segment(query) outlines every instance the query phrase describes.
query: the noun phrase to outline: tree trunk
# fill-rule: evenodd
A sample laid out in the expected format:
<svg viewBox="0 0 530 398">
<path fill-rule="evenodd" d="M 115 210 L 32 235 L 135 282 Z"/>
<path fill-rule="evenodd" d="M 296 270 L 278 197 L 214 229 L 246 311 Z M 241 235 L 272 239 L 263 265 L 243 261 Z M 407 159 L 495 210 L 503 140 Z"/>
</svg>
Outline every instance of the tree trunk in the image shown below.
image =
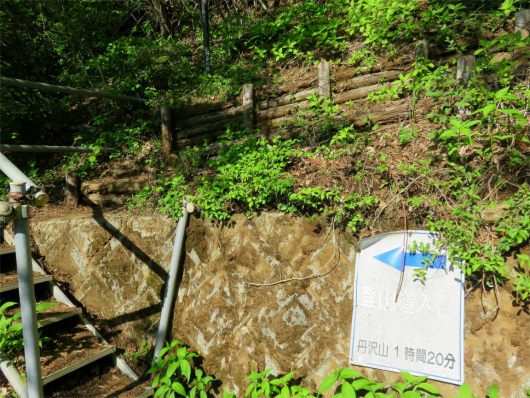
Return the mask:
<svg viewBox="0 0 530 398">
<path fill-rule="evenodd" d="M 203 35 L 203 39 L 205 58 L 205 73 L 210 75 L 210 56 L 209 33 L 209 17 L 208 4 L 208 0 L 202 0 L 202 17 Z"/>
</svg>

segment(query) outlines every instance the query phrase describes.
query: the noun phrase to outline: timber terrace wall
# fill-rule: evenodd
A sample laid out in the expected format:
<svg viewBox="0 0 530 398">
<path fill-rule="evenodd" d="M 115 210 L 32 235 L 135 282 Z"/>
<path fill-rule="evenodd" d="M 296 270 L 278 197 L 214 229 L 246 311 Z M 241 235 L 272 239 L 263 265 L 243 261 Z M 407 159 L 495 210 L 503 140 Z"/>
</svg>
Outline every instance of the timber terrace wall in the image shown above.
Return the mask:
<svg viewBox="0 0 530 398">
<path fill-rule="evenodd" d="M 323 61 L 295 82 L 268 89 L 258 89 L 249 84 L 244 85 L 241 96 L 230 100 L 192 106 L 173 111 L 167 106 L 162 107 L 162 133 L 167 151 L 188 145 L 201 144 L 206 140 L 210 142 L 225 133 L 227 126 L 236 123 L 240 123 L 250 130 L 259 130 L 260 134 L 267 138 L 278 135 L 285 137 L 294 137 L 304 132 L 304 127 L 296 124 L 298 110 L 309 110 L 311 102 L 309 98 L 315 93 L 339 106 L 337 122 L 350 122 L 360 127 L 370 123 L 382 124 L 405 120 L 410 117 L 413 106 L 415 117 L 424 116 L 433 108 L 433 102 L 429 99 L 422 99 L 413 104 L 410 98 L 388 101 L 384 104 L 375 104 L 367 100 L 368 96 L 386 87 L 401 85 L 400 75 L 405 75 L 412 70 L 415 59 L 423 57 L 438 66 L 452 63 L 457 60 L 457 65 L 450 68 L 461 84 L 468 79 L 475 59 L 473 55 L 478 46 L 476 39 L 470 37 L 465 44 L 470 49 L 466 54 L 458 55 L 441 46 L 430 44 L 427 40 L 417 41 L 413 56 L 378 62 L 369 67 L 352 67 L 336 64 L 330 66 L 329 62 Z M 496 45 L 488 51 L 494 54 L 493 61 L 517 61 L 517 68 L 528 63 L 528 48 L 520 48 L 512 52 L 500 52 Z M 523 10 L 516 14 L 514 32 L 521 31 L 524 36 L 528 35 L 530 19 L 530 10 Z"/>
</svg>

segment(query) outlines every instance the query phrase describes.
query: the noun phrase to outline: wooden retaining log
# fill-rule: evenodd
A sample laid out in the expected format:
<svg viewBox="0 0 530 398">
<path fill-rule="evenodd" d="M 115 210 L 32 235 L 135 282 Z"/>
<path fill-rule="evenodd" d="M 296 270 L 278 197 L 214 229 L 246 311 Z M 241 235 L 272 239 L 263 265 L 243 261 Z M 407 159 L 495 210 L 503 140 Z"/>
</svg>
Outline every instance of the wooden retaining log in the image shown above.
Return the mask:
<svg viewBox="0 0 530 398">
<path fill-rule="evenodd" d="M 196 136 L 202 135 L 209 132 L 221 130 L 225 130 L 225 126 L 229 123 L 234 123 L 238 122 L 243 123 L 243 117 L 241 116 L 226 119 L 215 122 L 201 125 L 183 130 L 177 131 L 177 141 L 186 138 L 190 138 Z"/>
<path fill-rule="evenodd" d="M 312 93 L 318 92 L 318 88 L 312 88 L 310 89 L 304 90 L 296 93 L 292 95 L 288 95 L 280 97 L 259 102 L 258 105 L 258 110 L 264 110 L 274 108 L 281 106 L 287 105 L 302 101 L 308 98 L 314 94 Z"/>
<path fill-rule="evenodd" d="M 222 135 L 226 133 L 226 130 L 222 129 L 224 130 L 219 130 L 207 133 L 192 137 L 185 137 L 180 139 L 176 142 L 176 146 L 180 148 L 187 146 L 194 145 L 198 145 L 203 144 L 205 140 L 208 141 L 213 141 Z"/>
<path fill-rule="evenodd" d="M 381 72 L 385 70 L 395 70 L 403 68 L 406 69 L 410 68 L 412 61 L 412 59 L 405 57 L 400 57 L 395 60 L 379 62 L 369 67 L 365 67 L 349 68 L 345 70 L 335 73 L 333 76 L 334 81 L 337 82 L 350 79 L 374 72 L 378 71 Z"/>
<path fill-rule="evenodd" d="M 393 106 L 384 108 L 370 114 L 372 118 L 371 123 L 385 124 L 394 122 L 405 119 L 410 116 L 411 110 L 410 104 L 406 100 L 392 101 Z M 305 131 L 307 127 L 294 126 L 290 126 L 283 129 L 266 129 L 262 131 L 261 136 L 266 139 L 271 140 L 278 135 L 286 139 L 297 137 Z M 353 114 L 340 117 L 335 120 L 338 124 L 348 122 L 358 127 L 362 127 L 367 125 L 367 111 L 360 111 Z M 415 115 L 425 115 L 432 109 L 433 105 L 432 99 L 418 101 L 415 107 Z M 220 143 L 213 143 L 206 148 L 208 156 L 215 156 L 221 147 Z M 237 141 L 230 141 L 225 144 L 229 147 L 236 142 L 244 142 L 245 139 Z M 283 122 L 287 122 L 295 118 L 283 118 Z"/>
<path fill-rule="evenodd" d="M 350 79 L 347 79 L 337 83 L 335 89 L 336 93 L 339 94 L 343 93 L 343 92 L 371 85 L 378 84 L 381 80 L 386 79 L 386 81 L 390 82 L 398 79 L 400 74 L 404 74 L 408 71 L 396 70 L 390 70 L 388 71 L 380 72 L 372 74 L 362 76 Z"/>
<path fill-rule="evenodd" d="M 260 122 L 264 120 L 273 119 L 278 118 L 297 111 L 297 110 L 306 109 L 310 107 L 310 102 L 306 100 L 307 101 L 303 101 L 293 104 L 287 105 L 264 110 L 258 113 L 258 119 Z"/>
<path fill-rule="evenodd" d="M 203 115 L 191 117 L 190 118 L 178 120 L 175 127 L 177 127 L 183 130 L 194 127 L 200 125 L 211 123 L 235 117 L 243 116 L 243 109 L 242 105 L 237 107 L 227 108 L 227 109 L 213 113 L 208 113 Z"/>
<path fill-rule="evenodd" d="M 368 86 L 353 90 L 337 95 L 333 96 L 333 103 L 338 104 L 359 99 L 366 98 L 370 94 L 378 91 L 385 87 L 389 87 L 388 88 L 403 84 L 402 82 L 393 82 L 395 83 L 377 84 Z M 409 79 L 404 82 L 404 84 L 408 84 L 411 80 Z"/>
<path fill-rule="evenodd" d="M 91 195 L 86 195 L 81 198 L 83 202 L 89 205 L 103 206 L 114 205 L 124 205 L 129 197 L 127 196 L 116 195 L 114 194 L 109 195 L 93 194 L 89 194 Z"/>
<path fill-rule="evenodd" d="M 182 108 L 177 111 L 178 117 L 182 119 L 200 115 L 214 112 L 221 111 L 228 108 L 237 107 L 238 105 L 237 101 L 234 99 L 229 101 L 219 101 L 211 103 L 204 103 L 198 104 L 184 108 Z"/>
<path fill-rule="evenodd" d="M 350 123 L 358 127 L 365 127 L 369 122 L 373 124 L 385 124 L 405 119 L 410 117 L 411 105 L 409 100 L 404 99 L 397 101 L 392 101 L 389 106 L 375 110 L 371 112 L 363 111 L 359 111 L 352 114 L 335 118 L 334 120 L 337 124 L 346 123 Z M 425 115 L 432 109 L 433 105 L 432 98 L 425 100 L 421 100 L 415 105 L 414 112 L 416 116 Z M 266 121 L 268 127 L 277 126 L 283 124 L 290 124 L 295 122 L 296 118 L 291 116 Z M 282 130 L 274 130 L 270 129 L 266 131 L 265 136 L 269 138 L 279 135 L 289 138 L 294 136 L 286 133 L 293 130 L 293 126 Z"/>
<path fill-rule="evenodd" d="M 141 190 L 146 187 L 150 186 L 149 181 L 126 181 L 122 182 L 98 182 L 100 183 L 83 182 L 81 185 L 81 192 L 98 192 L 121 193 L 131 193 L 135 191 Z"/>
</svg>

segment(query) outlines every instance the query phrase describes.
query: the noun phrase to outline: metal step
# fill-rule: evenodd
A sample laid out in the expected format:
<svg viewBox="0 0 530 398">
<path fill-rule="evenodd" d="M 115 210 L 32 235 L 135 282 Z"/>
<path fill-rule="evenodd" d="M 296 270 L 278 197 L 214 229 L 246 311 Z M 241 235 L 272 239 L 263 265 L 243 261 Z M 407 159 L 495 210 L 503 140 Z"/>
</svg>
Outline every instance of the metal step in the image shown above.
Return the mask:
<svg viewBox="0 0 530 398">
<path fill-rule="evenodd" d="M 82 314 L 82 309 L 77 307 L 60 313 L 47 313 L 37 314 L 37 320 L 41 328 L 71 317 Z M 42 314 L 42 317 L 38 316 Z"/>
<path fill-rule="evenodd" d="M 45 343 L 41 352 L 41 362 L 43 381 L 43 386 L 57 379 L 108 355 L 112 355 L 114 365 L 125 375 L 134 381 L 138 380 L 138 377 L 125 361 L 114 354 L 116 350 L 114 346 L 110 345 L 88 321 L 82 314 L 82 310 L 76 307 L 72 302 L 59 288 L 54 282 L 51 275 L 47 275 L 37 262 L 32 259 L 32 266 L 34 273 L 34 284 L 48 282 L 52 294 L 55 300 L 61 303 L 66 308 L 64 312 L 57 313 L 57 311 L 50 310 L 48 314 L 44 311 L 37 314 L 41 327 L 78 315 L 81 323 L 76 326 L 78 330 L 76 334 L 60 337 L 61 333 L 65 333 L 64 327 L 58 328 L 50 328 L 50 333 L 44 331 L 44 336 L 53 338 Z M 19 280 L 2 286 L 2 276 L 0 273 L 0 292 L 17 289 Z M 151 387 L 141 392 L 139 398 L 153 395 L 154 391 Z M 15 244 L 11 235 L 5 232 L 4 236 L 7 246 Z M 14 248 L 7 248 L 3 247 L 7 253 L 14 253 Z"/>
<path fill-rule="evenodd" d="M 63 303 L 55 303 L 57 304 L 49 309 L 43 311 L 37 312 L 37 322 L 39 323 L 39 327 L 43 327 L 77 315 L 82 315 L 82 309 L 78 307 L 72 307 L 67 305 Z M 11 316 L 20 311 L 20 306 L 9 307 L 5 312 L 5 316 Z M 19 319 L 13 322 L 16 323 L 21 322 L 21 320 Z M 40 301 L 36 304 L 39 305 Z"/>
<path fill-rule="evenodd" d="M 150 387 L 148 387 L 145 392 L 137 396 L 137 398 L 146 398 L 154 395 L 154 388 Z"/>
<path fill-rule="evenodd" d="M 47 329 L 43 336 L 50 338 L 51 340 L 44 343 L 41 352 L 41 364 L 43 380 L 43 385 L 45 385 L 99 359 L 115 352 L 115 347 L 111 345 L 103 344 L 81 323 L 70 325 L 61 328 Z"/>
<path fill-rule="evenodd" d="M 0 256 L 6 254 L 16 253 L 15 252 L 15 248 L 13 247 L 9 247 L 5 248 L 0 248 Z"/>
<path fill-rule="evenodd" d="M 87 365 L 99 359 L 111 354 L 115 352 L 116 350 L 114 346 L 106 346 L 104 349 L 73 364 L 71 364 L 59 370 L 47 375 L 43 375 L 43 386 L 53 381 Z"/>
<path fill-rule="evenodd" d="M 4 280 L 2 275 L 0 275 L 0 293 L 5 292 L 12 290 L 18 289 L 18 276 L 10 276 L 9 280 Z M 42 283 L 45 282 L 49 282 L 53 279 L 51 275 L 43 275 L 34 273 L 33 278 L 34 276 L 34 284 Z"/>
</svg>

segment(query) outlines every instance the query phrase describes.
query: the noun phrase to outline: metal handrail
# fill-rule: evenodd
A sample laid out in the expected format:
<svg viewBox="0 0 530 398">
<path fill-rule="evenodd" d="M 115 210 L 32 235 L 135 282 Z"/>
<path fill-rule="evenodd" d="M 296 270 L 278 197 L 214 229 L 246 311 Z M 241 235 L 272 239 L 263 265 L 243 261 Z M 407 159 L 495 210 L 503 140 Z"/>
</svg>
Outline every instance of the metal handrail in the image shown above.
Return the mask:
<svg viewBox="0 0 530 398">
<path fill-rule="evenodd" d="M 27 396 L 34 398 L 39 398 L 43 397 L 42 371 L 40 361 L 38 330 L 33 272 L 31 258 L 29 223 L 30 213 L 30 205 L 38 207 L 44 206 L 48 202 L 49 196 L 0 152 L 0 170 L 6 174 L 12 181 L 10 185 L 9 202 L 1 202 L 0 223 L 4 224 L 13 219 L 14 235 L 20 302 L 27 380 Z"/>
<path fill-rule="evenodd" d="M 22 145 L 4 144 L 0 144 L 0 151 L 5 152 L 35 152 L 39 153 L 44 152 L 71 153 L 94 153 L 94 147 L 59 146 L 31 145 Z M 108 148 L 104 147 L 99 149 L 100 153 L 105 153 L 116 152 L 120 150 L 116 148 Z"/>
</svg>

